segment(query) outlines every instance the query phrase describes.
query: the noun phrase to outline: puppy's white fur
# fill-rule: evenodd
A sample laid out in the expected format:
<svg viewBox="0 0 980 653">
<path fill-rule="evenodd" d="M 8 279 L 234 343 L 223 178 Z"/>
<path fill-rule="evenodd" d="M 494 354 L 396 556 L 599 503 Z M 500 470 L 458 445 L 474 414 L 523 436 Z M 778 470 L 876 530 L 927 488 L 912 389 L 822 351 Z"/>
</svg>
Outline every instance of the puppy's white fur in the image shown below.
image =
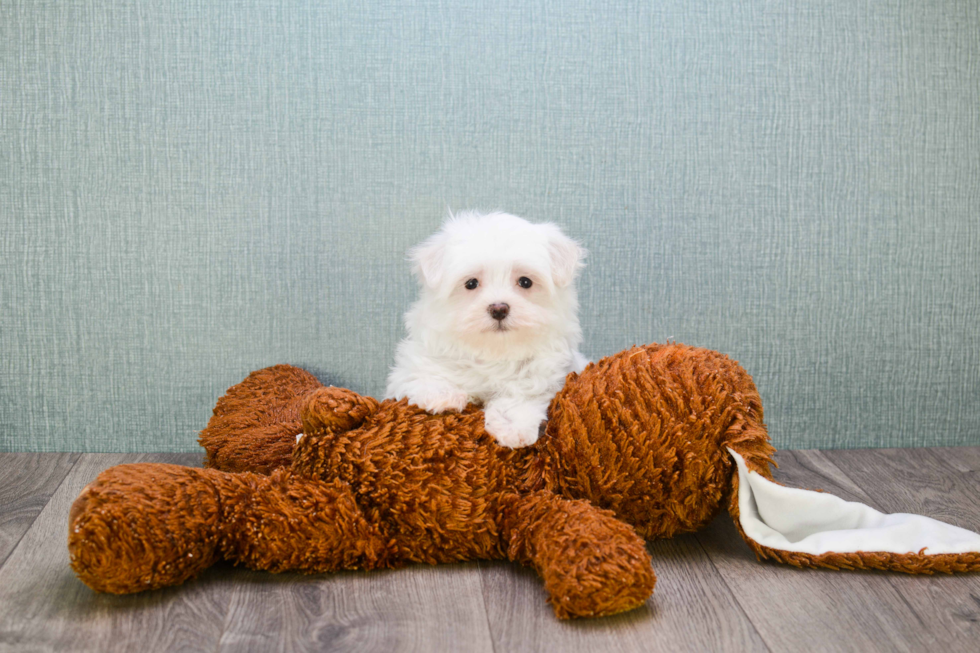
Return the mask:
<svg viewBox="0 0 980 653">
<path fill-rule="evenodd" d="M 533 224 L 510 214 L 466 212 L 450 218 L 437 233 L 410 252 L 413 269 L 421 285 L 420 298 L 404 316 L 408 335 L 399 345 L 387 385 L 387 398 L 407 399 L 431 413 L 462 410 L 470 401 L 484 404 L 486 429 L 501 445 L 513 448 L 535 443 L 550 402 L 570 371 L 581 371 L 588 362 L 577 349 L 582 339 L 574 281 L 587 252 L 552 224 Z M 510 312 L 501 321 L 491 316 L 489 306 L 507 303 Z M 520 286 L 521 277 L 532 280 L 530 288 Z M 477 288 L 467 289 L 466 282 L 477 279 Z"/>
</svg>

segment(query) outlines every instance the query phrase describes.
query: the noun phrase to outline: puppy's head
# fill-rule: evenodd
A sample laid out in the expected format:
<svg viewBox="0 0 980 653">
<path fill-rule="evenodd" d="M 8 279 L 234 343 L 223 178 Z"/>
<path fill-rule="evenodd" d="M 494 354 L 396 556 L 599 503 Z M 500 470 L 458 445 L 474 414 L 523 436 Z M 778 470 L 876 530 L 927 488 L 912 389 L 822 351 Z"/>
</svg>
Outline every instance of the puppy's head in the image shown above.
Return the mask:
<svg viewBox="0 0 980 653">
<path fill-rule="evenodd" d="M 560 336 L 573 339 L 577 345 L 580 337 L 574 282 L 586 253 L 576 242 L 566 236 L 553 223 L 533 224 L 515 216 L 503 213 L 484 214 L 469 212 L 451 217 L 437 233 L 410 252 L 413 268 L 422 286 L 421 299 L 414 309 L 415 328 L 451 338 L 478 355 L 488 358 L 524 358 L 552 338 Z"/>
</svg>

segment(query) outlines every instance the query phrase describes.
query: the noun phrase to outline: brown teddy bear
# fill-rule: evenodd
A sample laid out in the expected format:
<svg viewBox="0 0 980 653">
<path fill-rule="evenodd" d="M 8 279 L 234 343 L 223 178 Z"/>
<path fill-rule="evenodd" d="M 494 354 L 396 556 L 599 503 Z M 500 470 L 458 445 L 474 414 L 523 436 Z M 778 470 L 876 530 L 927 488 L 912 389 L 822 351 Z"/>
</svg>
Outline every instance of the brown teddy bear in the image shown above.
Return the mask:
<svg viewBox="0 0 980 653">
<path fill-rule="evenodd" d="M 644 540 L 700 529 L 726 506 L 757 555 L 800 566 L 895 569 L 911 572 L 980 570 L 980 535 L 921 517 L 888 515 L 826 495 L 780 487 L 769 480 L 772 460 L 760 399 L 751 378 L 737 363 L 716 352 L 673 344 L 631 348 L 570 375 L 552 402 L 544 433 L 535 445 L 522 449 L 502 449 L 483 429 L 483 413 L 473 404 L 461 413 L 430 415 L 403 400 L 380 402 L 340 388 L 324 387 L 308 372 L 284 364 L 256 372 L 222 396 L 200 441 L 207 451 L 207 469 L 158 464 L 122 465 L 105 471 L 76 499 L 69 516 L 70 564 L 84 583 L 101 592 L 127 593 L 179 584 L 221 559 L 261 570 L 315 572 L 500 558 L 532 565 L 539 573 L 559 618 L 606 615 L 638 607 L 650 596 L 656 581 Z"/>
</svg>

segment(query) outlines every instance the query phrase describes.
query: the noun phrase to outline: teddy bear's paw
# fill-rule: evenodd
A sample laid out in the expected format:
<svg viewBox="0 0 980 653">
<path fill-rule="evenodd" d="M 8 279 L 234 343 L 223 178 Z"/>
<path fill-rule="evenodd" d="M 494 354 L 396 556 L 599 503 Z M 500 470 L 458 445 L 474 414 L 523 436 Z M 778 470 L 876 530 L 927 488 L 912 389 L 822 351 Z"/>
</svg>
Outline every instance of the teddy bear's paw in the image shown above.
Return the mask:
<svg viewBox="0 0 980 653">
<path fill-rule="evenodd" d="M 550 595 L 550 601 L 558 618 L 607 616 L 638 608 L 651 596 L 656 579 L 648 553 L 642 540 L 634 534 L 627 534 L 618 528 L 604 529 L 600 527 L 595 534 L 596 540 L 589 546 L 580 540 L 552 566 L 544 571 L 545 585 Z"/>
<path fill-rule="evenodd" d="M 362 396 L 348 389 L 330 386 L 318 388 L 307 397 L 301 410 L 302 434 L 312 435 L 322 431 L 339 432 L 351 430 L 359 426 L 378 409 L 379 404 L 374 398 Z"/>
<path fill-rule="evenodd" d="M 542 577 L 552 605 L 558 618 L 607 616 L 639 607 L 651 596 L 656 580 L 645 542 L 632 527 L 617 518 L 613 512 L 597 508 L 586 500 L 567 500 L 548 491 L 540 491 L 514 499 L 510 520 L 505 525 L 510 540 L 507 554 L 509 559 L 534 566 Z"/>
<path fill-rule="evenodd" d="M 580 570 L 558 581 L 552 579 L 550 601 L 557 617 L 561 619 L 609 616 L 638 608 L 650 597 L 655 583 L 655 576 L 648 562 L 639 564 L 632 568 L 604 568 L 600 565 Z"/>
</svg>

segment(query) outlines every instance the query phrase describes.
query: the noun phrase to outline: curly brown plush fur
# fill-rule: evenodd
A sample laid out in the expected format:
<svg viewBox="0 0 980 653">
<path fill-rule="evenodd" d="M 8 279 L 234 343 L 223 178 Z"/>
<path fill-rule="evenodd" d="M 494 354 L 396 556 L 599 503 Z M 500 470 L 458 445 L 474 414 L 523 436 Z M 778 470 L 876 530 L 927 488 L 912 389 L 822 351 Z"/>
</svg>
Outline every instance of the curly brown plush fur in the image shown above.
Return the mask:
<svg viewBox="0 0 980 653">
<path fill-rule="evenodd" d="M 207 466 L 228 471 L 249 471 L 267 474 L 280 467 L 289 467 L 296 437 L 302 430 L 300 414 L 308 393 L 322 386 L 314 376 L 304 370 L 287 365 L 277 365 L 253 372 L 242 382 L 232 387 L 219 399 L 207 428 L 202 435 L 202 445 L 206 440 Z"/>
<path fill-rule="evenodd" d="M 736 450 L 751 469 L 768 478 L 774 450 L 768 440 L 760 398 L 749 375 L 737 363 L 716 352 L 673 344 L 631 348 L 570 375 L 550 406 L 546 432 L 532 448 L 502 449 L 483 429 L 483 413 L 472 404 L 461 413 L 430 415 L 403 400 L 380 402 L 341 388 L 323 387 L 308 372 L 282 365 L 253 373 L 222 397 L 199 440 L 208 452 L 207 470 L 165 465 L 125 465 L 104 471 L 77 499 L 70 516 L 69 545 L 72 566 L 83 582 L 100 591 L 123 593 L 180 584 L 221 558 L 261 570 L 315 572 L 504 557 L 536 568 L 559 618 L 606 615 L 638 607 L 652 594 L 655 578 L 643 538 L 667 537 L 701 528 L 725 507 L 738 516 L 734 465 L 725 448 Z M 874 560 L 806 556 L 772 551 L 750 541 L 758 555 L 798 565 L 876 566 Z"/>
</svg>

